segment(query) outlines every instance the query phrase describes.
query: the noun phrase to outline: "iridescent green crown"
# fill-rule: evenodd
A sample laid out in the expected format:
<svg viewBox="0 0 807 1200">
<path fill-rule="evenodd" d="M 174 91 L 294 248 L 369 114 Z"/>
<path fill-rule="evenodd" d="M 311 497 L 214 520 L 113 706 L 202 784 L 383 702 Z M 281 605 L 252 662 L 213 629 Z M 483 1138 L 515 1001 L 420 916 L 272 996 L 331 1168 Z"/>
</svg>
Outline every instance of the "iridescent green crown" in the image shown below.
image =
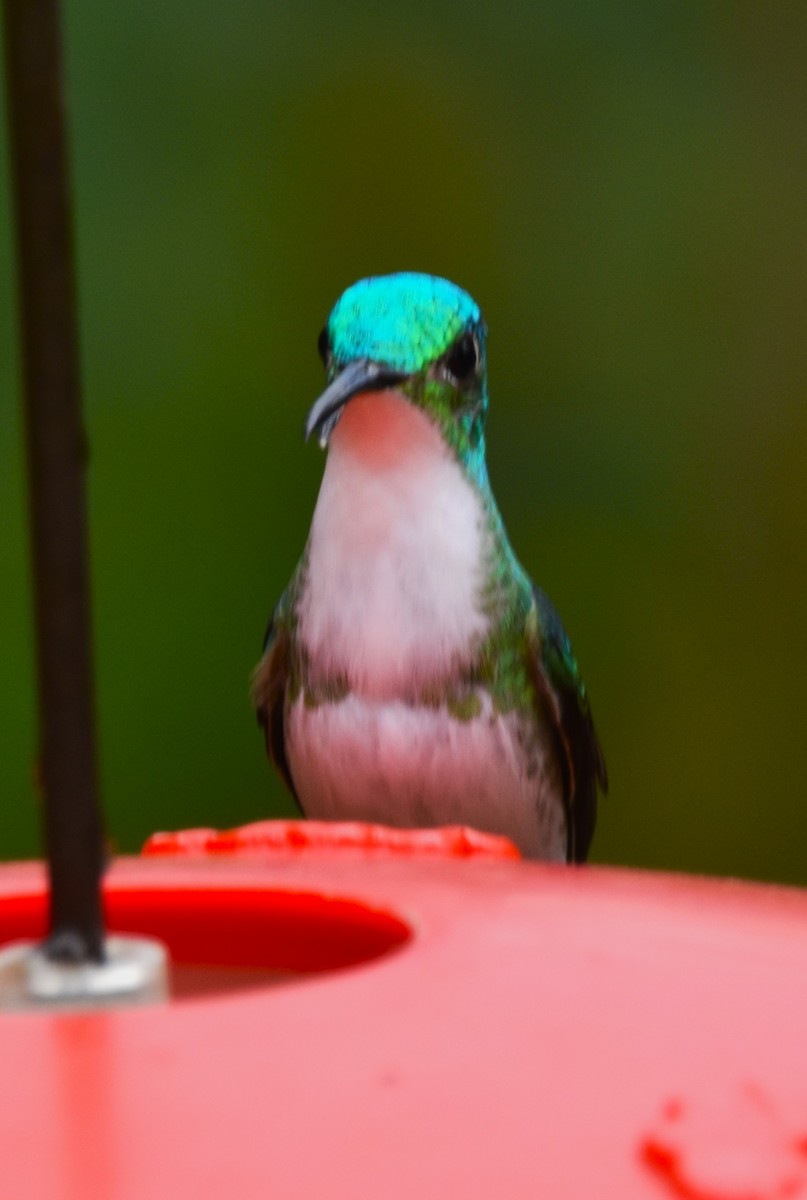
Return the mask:
<svg viewBox="0 0 807 1200">
<path fill-rule="evenodd" d="M 405 373 L 418 371 L 444 353 L 464 329 L 481 324 L 481 315 L 477 304 L 466 292 L 447 280 L 423 274 L 400 273 L 393 275 L 363 279 L 347 289 L 334 306 L 327 323 L 328 340 L 333 364 L 337 369 L 356 359 L 367 359 L 386 364 Z"/>
</svg>

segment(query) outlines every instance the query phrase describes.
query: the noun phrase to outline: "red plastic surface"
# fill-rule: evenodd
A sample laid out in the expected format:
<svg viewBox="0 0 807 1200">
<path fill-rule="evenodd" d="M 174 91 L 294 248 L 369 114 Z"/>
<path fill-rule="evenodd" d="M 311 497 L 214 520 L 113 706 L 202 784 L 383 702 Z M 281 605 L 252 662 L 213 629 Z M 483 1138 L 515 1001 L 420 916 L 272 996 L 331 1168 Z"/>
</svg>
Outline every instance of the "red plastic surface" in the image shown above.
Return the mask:
<svg viewBox="0 0 807 1200">
<path fill-rule="evenodd" d="M 292 1197 L 610 1198 L 685 1196 L 698 1200 L 755 1200 L 807 1196 L 807 895 L 789 890 L 591 869 L 574 870 L 484 858 L 461 861 L 287 851 L 244 858 L 161 857 L 116 863 L 107 885 L 111 915 L 147 913 L 152 933 L 164 922 L 172 940 L 191 952 L 193 911 L 217 958 L 238 922 L 216 925 L 212 913 L 223 902 L 248 922 L 247 909 L 294 911 L 299 896 L 357 905 L 412 929 L 412 940 L 362 966 L 304 977 L 288 986 L 232 991 L 156 1008 L 72 1015 L 0 1015 L 0 1160 L 2 1197 L 138 1200 Z M 38 867 L 0 868 L 0 913 L 30 913 L 43 884 Z M 271 931 L 257 919 L 246 942 L 267 938 L 263 962 L 271 962 Z"/>
<path fill-rule="evenodd" d="M 401 829 L 359 822 L 326 822 L 291 820 L 266 820 L 224 831 L 207 828 L 155 833 L 147 841 L 142 852 L 145 856 L 200 854 L 225 854 L 275 851 L 335 851 L 340 853 L 351 850 L 378 855 L 459 858 L 479 857 L 520 858 L 519 850 L 508 838 L 475 830 L 465 825 L 423 829 Z"/>
<path fill-rule="evenodd" d="M 289 892 L 269 887 L 157 886 L 146 888 L 122 885 L 107 890 L 105 909 L 111 931 L 156 937 L 168 945 L 173 963 L 253 968 L 300 973 L 335 970 L 369 961 L 405 943 L 411 935 L 408 926 L 397 916 L 351 900 L 304 891 Z M 26 893 L 6 898 L 0 904 L 0 944 L 20 939 L 40 940 L 45 935 L 47 911 L 43 893 Z"/>
</svg>

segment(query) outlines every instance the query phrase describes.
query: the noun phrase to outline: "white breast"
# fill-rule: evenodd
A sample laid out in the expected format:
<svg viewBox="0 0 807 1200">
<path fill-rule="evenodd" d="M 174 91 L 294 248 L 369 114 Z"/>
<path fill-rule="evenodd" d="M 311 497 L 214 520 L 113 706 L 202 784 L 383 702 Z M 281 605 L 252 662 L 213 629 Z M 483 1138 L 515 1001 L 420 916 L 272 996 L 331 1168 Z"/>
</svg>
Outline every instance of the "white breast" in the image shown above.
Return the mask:
<svg viewBox="0 0 807 1200">
<path fill-rule="evenodd" d="M 308 543 L 306 574 L 297 610 L 298 630 L 312 677 L 348 679 L 349 694 L 313 705 L 299 693 L 286 713 L 286 745 L 292 777 L 304 811 L 312 818 L 373 821 L 405 827 L 462 824 L 508 835 L 530 857 L 565 858 L 565 822 L 554 751 L 531 719 L 496 712 L 485 692 L 479 692 L 480 712 L 472 719 L 458 719 L 445 705 L 417 704 L 418 692 L 455 677 L 457 667 L 470 660 L 488 629 L 481 602 L 490 533 L 481 501 L 430 420 L 396 392 L 387 391 L 353 397 L 334 431 Z"/>
<path fill-rule="evenodd" d="M 469 657 L 488 627 L 480 603 L 488 535 L 484 513 L 478 496 L 428 417 L 392 390 L 360 395 L 350 401 L 333 433 L 309 539 L 305 584 L 298 608 L 299 634 L 311 663 L 328 675 L 346 676 L 352 689 L 367 695 L 394 696 L 433 681 Z"/>
<path fill-rule="evenodd" d="M 521 717 L 494 713 L 489 698 L 482 695 L 480 715 L 470 720 L 458 720 L 443 708 L 429 708 L 396 701 L 385 701 L 353 695 L 311 708 L 300 695 L 287 715 L 287 747 L 292 776 L 305 814 L 313 819 L 370 821 L 404 828 L 461 824 L 510 837 L 526 857 L 563 861 L 566 854 L 566 827 L 555 758 L 546 739 Z"/>
</svg>

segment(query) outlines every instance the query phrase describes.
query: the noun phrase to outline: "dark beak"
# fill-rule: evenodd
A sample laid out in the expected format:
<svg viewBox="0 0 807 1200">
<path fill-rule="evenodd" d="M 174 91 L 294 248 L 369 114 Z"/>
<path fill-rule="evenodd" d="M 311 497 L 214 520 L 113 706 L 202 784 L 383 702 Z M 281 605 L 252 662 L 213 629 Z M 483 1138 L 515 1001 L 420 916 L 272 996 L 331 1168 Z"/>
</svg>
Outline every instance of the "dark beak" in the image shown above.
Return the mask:
<svg viewBox="0 0 807 1200">
<path fill-rule="evenodd" d="M 312 406 L 306 419 L 304 432 L 306 442 L 314 432 L 319 433 L 320 446 L 325 446 L 344 406 L 357 393 L 393 385 L 405 378 L 405 374 L 394 370 L 387 366 L 370 360 L 357 360 L 346 366 L 333 380 Z"/>
</svg>

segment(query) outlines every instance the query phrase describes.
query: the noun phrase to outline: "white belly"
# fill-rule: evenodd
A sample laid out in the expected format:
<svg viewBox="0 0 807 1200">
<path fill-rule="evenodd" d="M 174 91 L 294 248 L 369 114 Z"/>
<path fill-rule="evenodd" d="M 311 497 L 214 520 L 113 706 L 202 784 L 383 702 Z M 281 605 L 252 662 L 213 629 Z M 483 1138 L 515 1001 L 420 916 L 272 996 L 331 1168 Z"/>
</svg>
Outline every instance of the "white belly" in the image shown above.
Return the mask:
<svg viewBox="0 0 807 1200">
<path fill-rule="evenodd" d="M 296 609 L 297 635 L 305 654 L 306 686 L 335 682 L 346 697 L 312 706 L 300 694 L 286 715 L 286 748 L 295 788 L 306 816 L 328 820 L 362 820 L 404 827 L 464 824 L 510 837 L 526 856 L 565 859 L 565 821 L 554 756 L 531 721 L 494 713 L 486 696 L 479 717 L 462 721 L 444 709 L 410 703 L 416 696 L 455 688 L 489 632 L 490 615 L 485 611 L 490 532 L 482 499 L 427 416 L 394 391 L 358 395 L 350 401 L 332 435 L 328 459 L 309 538 L 302 593 Z"/>
<path fill-rule="evenodd" d="M 305 814 L 313 819 L 369 821 L 406 828 L 461 824 L 510 837 L 526 857 L 563 861 L 566 855 L 566 830 L 562 803 L 556 793 L 557 775 L 550 752 L 519 726 L 518 716 L 493 714 L 487 701 L 478 717 L 466 721 L 455 718 L 444 708 L 416 707 L 400 701 L 381 702 L 355 695 L 310 708 L 299 696 L 286 716 L 286 744 L 293 781 Z"/>
</svg>

